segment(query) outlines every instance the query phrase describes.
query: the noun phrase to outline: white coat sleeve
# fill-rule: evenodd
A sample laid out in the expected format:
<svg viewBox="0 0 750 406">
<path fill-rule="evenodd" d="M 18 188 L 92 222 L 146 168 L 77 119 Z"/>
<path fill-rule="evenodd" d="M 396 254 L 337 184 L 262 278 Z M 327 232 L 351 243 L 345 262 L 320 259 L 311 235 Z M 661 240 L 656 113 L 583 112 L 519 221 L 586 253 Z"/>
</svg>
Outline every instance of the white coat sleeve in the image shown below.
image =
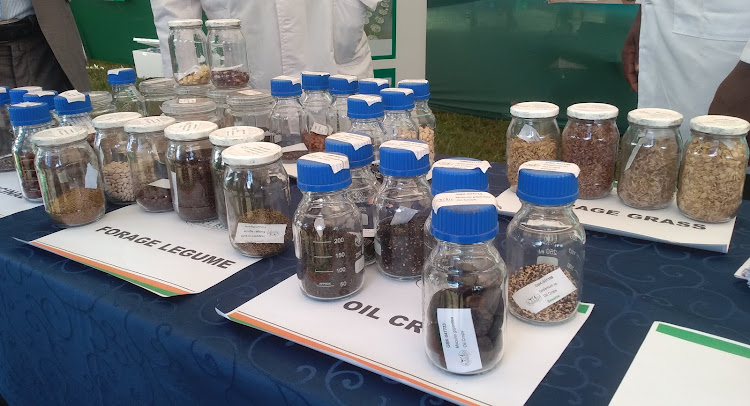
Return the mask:
<svg viewBox="0 0 750 406">
<path fill-rule="evenodd" d="M 172 68 L 168 44 L 168 38 L 169 34 L 168 21 L 176 19 L 201 18 L 202 10 L 200 0 L 151 0 L 151 6 L 154 17 L 154 22 L 160 45 L 164 77 L 172 77 Z"/>
<path fill-rule="evenodd" d="M 750 64 L 750 41 L 748 41 L 741 55 L 741 61 L 745 63 Z"/>
<path fill-rule="evenodd" d="M 334 0 L 333 17 L 332 21 L 333 27 L 334 61 L 339 65 L 351 63 L 354 57 L 357 55 L 359 48 L 363 46 L 363 37 L 366 42 L 364 31 L 364 23 L 366 16 L 366 7 L 375 8 L 380 0 Z"/>
</svg>

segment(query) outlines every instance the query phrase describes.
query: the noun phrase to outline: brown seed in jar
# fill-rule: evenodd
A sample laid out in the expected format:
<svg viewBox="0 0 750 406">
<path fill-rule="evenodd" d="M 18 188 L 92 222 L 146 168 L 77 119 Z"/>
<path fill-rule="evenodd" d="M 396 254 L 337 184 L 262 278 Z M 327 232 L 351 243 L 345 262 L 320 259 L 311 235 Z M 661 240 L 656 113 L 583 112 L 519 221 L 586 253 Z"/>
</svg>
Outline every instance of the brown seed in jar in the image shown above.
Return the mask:
<svg viewBox="0 0 750 406">
<path fill-rule="evenodd" d="M 578 294 L 578 285 L 569 271 L 565 269 L 560 268 L 573 285 L 576 286 L 576 290 L 537 313 L 533 313 L 518 306 L 512 296 L 519 290 L 537 281 L 546 275 L 558 269 L 559 267 L 547 264 L 535 264 L 523 267 L 513 272 L 509 278 L 508 293 L 510 309 L 516 314 L 526 319 L 547 322 L 552 322 L 561 321 L 567 319 L 573 315 L 577 309 L 579 299 Z"/>
<path fill-rule="evenodd" d="M 601 123 L 587 120 L 577 120 L 578 122 L 569 122 L 562 134 L 561 148 L 563 161 L 573 163 L 579 166 L 580 174 L 578 179 L 579 191 L 579 199 L 593 199 L 605 197 L 611 189 L 614 181 L 617 150 L 619 141 L 619 132 L 615 123 L 607 120 Z"/>
<path fill-rule="evenodd" d="M 518 182 L 518 170 L 523 163 L 534 160 L 553 160 L 557 159 L 558 151 L 557 143 L 554 139 L 540 135 L 543 138 L 539 141 L 526 141 L 516 137 L 511 138 L 508 146 L 507 169 L 507 174 L 508 180 L 511 186 L 516 186 Z"/>
<path fill-rule="evenodd" d="M 632 207 L 643 209 L 653 209 L 662 208 L 672 201 L 676 189 L 679 161 L 679 146 L 676 138 L 659 138 L 641 146 L 628 169 L 623 169 L 619 179 L 617 193 L 624 203 Z M 626 164 L 630 157 L 621 155 L 620 159 L 622 163 Z"/>
</svg>

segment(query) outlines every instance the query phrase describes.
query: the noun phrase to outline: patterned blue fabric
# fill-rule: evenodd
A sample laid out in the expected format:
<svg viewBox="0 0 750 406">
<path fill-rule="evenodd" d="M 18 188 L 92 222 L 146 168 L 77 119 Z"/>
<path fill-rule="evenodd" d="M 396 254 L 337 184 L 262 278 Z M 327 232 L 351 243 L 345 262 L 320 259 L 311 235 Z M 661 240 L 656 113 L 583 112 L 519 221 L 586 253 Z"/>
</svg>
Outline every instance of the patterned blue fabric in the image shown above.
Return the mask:
<svg viewBox="0 0 750 406">
<path fill-rule="evenodd" d="M 12 405 L 241 405 L 432 405 L 449 404 L 419 391 L 271 335 L 220 318 L 214 308 L 227 312 L 295 273 L 294 251 L 260 262 L 199 295 L 164 299 L 99 271 L 25 245 L 10 238 L 33 239 L 57 230 L 39 207 L 0 220 L 0 393 Z M 729 254 L 713 253 L 597 233 L 588 232 L 583 300 L 597 304 L 590 318 L 532 396 L 528 405 L 601 405 L 609 402 L 653 321 L 660 320 L 750 343 L 750 288 L 732 275 L 750 254 L 750 205 L 743 203 Z M 489 177 L 493 196 L 507 187 L 504 165 L 495 164 Z M 498 246 L 503 253 L 504 234 L 509 218 L 502 217 Z M 293 200 L 298 203 L 300 195 L 295 186 Z"/>
</svg>

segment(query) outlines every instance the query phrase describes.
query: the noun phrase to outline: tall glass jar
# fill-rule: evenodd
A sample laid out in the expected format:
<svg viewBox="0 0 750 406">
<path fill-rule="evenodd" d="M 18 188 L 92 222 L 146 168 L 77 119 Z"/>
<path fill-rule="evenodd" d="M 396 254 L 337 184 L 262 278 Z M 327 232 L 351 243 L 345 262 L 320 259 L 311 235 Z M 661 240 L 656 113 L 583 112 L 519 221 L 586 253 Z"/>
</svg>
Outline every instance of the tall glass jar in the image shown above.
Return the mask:
<svg viewBox="0 0 750 406">
<path fill-rule="evenodd" d="M 75 90 L 71 90 L 59 94 L 54 99 L 56 109 L 59 119 L 60 126 L 81 126 L 86 128 L 88 136 L 87 140 L 93 149 L 95 135 L 95 130 L 92 123 L 91 113 L 92 109 L 90 98 L 87 94 L 82 93 Z"/>
<path fill-rule="evenodd" d="M 42 195 L 34 163 L 36 154 L 36 149 L 31 141 L 31 137 L 36 133 L 54 127 L 48 106 L 42 103 L 23 102 L 16 104 L 12 104 L 9 108 L 9 115 L 15 138 L 12 150 L 13 157 L 23 197 L 28 201 L 37 202 L 42 201 Z"/>
<path fill-rule="evenodd" d="M 212 158 L 211 161 L 214 181 L 217 215 L 220 222 L 224 227 L 228 227 L 227 216 L 227 207 L 225 201 L 224 186 L 225 164 L 222 157 L 223 151 L 229 147 L 234 145 L 252 142 L 260 142 L 264 140 L 265 134 L 263 130 L 256 127 L 242 126 L 234 126 L 216 130 L 209 135 L 209 139 L 213 146 Z"/>
<path fill-rule="evenodd" d="M 213 101 L 207 98 L 184 98 L 182 99 L 173 99 L 165 101 L 161 106 L 164 115 L 172 117 L 178 122 L 193 121 L 208 121 L 218 125 L 221 120 L 216 111 L 217 107 Z"/>
<path fill-rule="evenodd" d="M 84 127 L 75 126 L 71 127 L 61 127 L 40 131 L 33 136 L 32 140 L 37 148 L 35 167 L 39 178 L 45 210 L 56 224 L 67 227 L 78 226 L 98 221 L 104 214 L 106 205 L 100 168 L 94 152 L 86 141 L 88 135 Z"/>
<path fill-rule="evenodd" d="M 168 40 L 169 49 L 174 81 L 183 86 L 204 85 L 209 82 L 208 49 L 206 36 L 202 29 L 202 19 L 179 19 L 169 21 L 168 25 L 170 30 Z"/>
<path fill-rule="evenodd" d="M 725 116 L 708 115 L 693 118 L 690 123 L 692 138 L 686 146 L 682 160 L 677 196 L 677 204 L 682 213 L 693 220 L 709 223 L 720 223 L 729 221 L 736 216 L 741 204 L 748 159 L 748 148 L 746 136 L 750 130 L 750 123 L 740 118 Z"/>
<path fill-rule="evenodd" d="M 616 122 L 619 110 L 615 106 L 601 103 L 582 103 L 568 106 L 567 113 L 569 119 L 562 134 L 561 147 L 562 161 L 576 164 L 580 169 L 578 192 L 581 199 L 596 199 L 605 197 L 609 195 L 614 183 L 616 162 L 620 137 Z"/>
<path fill-rule="evenodd" d="M 375 161 L 379 160 L 379 150 L 380 146 L 386 139 L 385 132 L 381 124 L 384 114 L 382 101 L 379 96 L 367 95 L 355 95 L 347 98 L 347 114 L 351 121 L 351 126 L 349 132 L 354 133 L 368 135 L 372 139 Z"/>
<path fill-rule="evenodd" d="M 348 106 L 347 98 L 357 93 L 358 81 L 356 76 L 344 75 L 332 75 L 329 79 L 329 92 L 333 100 L 330 107 L 327 121 L 331 129 L 332 133 L 342 132 L 346 132 L 350 130 L 351 124 L 347 114 Z"/>
<path fill-rule="evenodd" d="M 298 158 L 307 153 L 307 148 L 303 142 L 303 135 L 308 133 L 307 120 L 304 109 L 300 102 L 302 92 L 300 79 L 287 76 L 279 76 L 271 79 L 271 93 L 275 100 L 270 116 L 271 121 L 270 140 L 282 146 L 282 163 L 295 163 Z"/>
<path fill-rule="evenodd" d="M 58 92 L 53 90 L 42 90 L 38 91 L 28 92 L 23 95 L 23 100 L 26 102 L 38 102 L 46 104 L 49 108 L 54 123 L 55 122 L 59 125 L 60 120 L 55 108 L 54 98 L 58 95 Z"/>
<path fill-rule="evenodd" d="M 146 109 L 148 116 L 157 116 L 163 114 L 161 107 L 162 103 L 175 97 L 174 90 L 175 82 L 170 78 L 155 78 L 142 81 L 139 85 L 139 89 L 144 97 Z"/>
<path fill-rule="evenodd" d="M 473 193 L 477 196 L 462 198 L 459 204 L 440 206 L 441 198 L 447 195 L 437 195 L 434 200 L 436 211 L 433 218 L 432 229 L 439 241 L 425 266 L 423 279 L 422 298 L 424 328 L 422 332 L 427 356 L 433 364 L 446 371 L 462 375 L 477 374 L 490 370 L 498 364 L 504 353 L 507 311 L 507 275 L 504 263 L 493 242 L 498 232 L 497 213 L 493 196 L 488 193 Z M 447 325 L 453 325 L 455 333 L 448 333 Z"/>
<path fill-rule="evenodd" d="M 14 138 L 13 129 L 10 119 L 8 109 L 10 104 L 9 87 L 5 86 L 0 86 L 0 172 L 11 171 L 15 169 L 12 151 Z"/>
<path fill-rule="evenodd" d="M 412 118 L 411 112 L 414 108 L 414 98 L 412 89 L 396 88 L 388 88 L 381 91 L 381 96 L 385 112 L 385 117 L 382 124 L 385 132 L 385 140 L 402 139 L 418 139 L 419 133 L 419 128 Z"/>
<path fill-rule="evenodd" d="M 424 225 L 430 213 L 432 197 L 426 177 L 430 167 L 429 158 L 429 148 L 426 143 L 416 140 L 390 140 L 380 146 L 380 171 L 384 176 L 383 184 L 375 199 L 375 210 L 374 219 L 376 226 L 375 244 L 376 262 L 379 271 L 389 277 L 396 279 L 420 279 L 424 263 Z"/>
<path fill-rule="evenodd" d="M 141 118 L 141 114 L 134 112 L 123 112 L 101 115 L 93 120 L 93 124 L 96 130 L 95 148 L 103 175 L 105 196 L 111 203 L 120 205 L 133 203 L 135 199 L 132 176 L 127 154 L 128 135 L 124 129 L 125 124 L 132 120 Z"/>
<path fill-rule="evenodd" d="M 513 105 L 510 109 L 512 120 L 507 130 L 506 139 L 507 176 L 511 189 L 515 192 L 518 178 L 518 169 L 523 163 L 534 160 L 559 160 L 561 138 L 560 129 L 557 123 L 557 117 L 559 113 L 559 107 L 555 104 L 544 102 L 524 102 Z"/>
<path fill-rule="evenodd" d="M 365 260 L 363 255 L 362 224 L 357 206 L 347 193 L 347 189 L 351 182 L 348 159 L 344 155 L 321 152 L 304 155 L 297 162 L 298 186 L 304 195 L 294 215 L 293 227 L 295 251 L 298 262 L 298 270 L 297 274 L 302 292 L 311 298 L 325 300 L 339 299 L 357 293 L 363 285 Z"/>
<path fill-rule="evenodd" d="M 275 142 L 271 138 L 269 131 L 271 127 L 271 111 L 274 105 L 274 98 L 268 90 L 261 90 L 249 89 L 247 90 L 242 90 L 231 93 L 227 96 L 228 114 L 230 115 L 231 125 L 240 126 L 249 126 L 261 128 L 266 134 L 265 142 Z"/>
<path fill-rule="evenodd" d="M 131 68 L 121 68 L 117 69 L 112 69 L 108 71 L 108 82 L 112 89 L 115 111 L 119 112 L 128 111 L 137 112 L 145 116 L 147 114 L 145 104 L 145 100 L 143 96 L 136 87 L 137 80 L 135 70 Z"/>
<path fill-rule="evenodd" d="M 219 128 L 229 127 L 233 125 L 233 120 L 227 102 L 228 95 L 236 91 L 232 89 L 219 89 L 211 87 L 207 91 L 207 97 L 216 103 L 216 113 L 219 118 Z M 270 112 L 270 106 L 267 113 L 266 111 L 266 117 Z M 267 97 L 272 101 L 270 94 Z M 244 90 L 249 92 L 249 88 Z"/>
<path fill-rule="evenodd" d="M 380 96 L 380 91 L 384 89 L 389 88 L 390 85 L 388 79 L 378 78 L 366 78 L 364 79 L 360 79 L 358 83 L 358 93 L 362 95 L 371 95 Z"/>
<path fill-rule="evenodd" d="M 349 161 L 352 183 L 348 190 L 349 197 L 354 201 L 360 212 L 363 229 L 363 238 L 365 263 L 369 265 L 375 262 L 374 236 L 375 238 L 374 200 L 379 188 L 378 182 L 370 169 L 370 165 L 373 161 L 372 139 L 364 135 L 349 133 L 337 133 L 325 138 L 326 152 L 339 153 L 347 156 Z"/>
<path fill-rule="evenodd" d="M 113 98 L 111 93 L 104 91 L 93 91 L 88 93 L 92 106 L 91 115 L 92 119 L 104 114 L 115 113 L 115 108 L 113 102 Z"/>
<path fill-rule="evenodd" d="M 303 134 L 303 142 L 309 151 L 314 152 L 319 152 L 325 150 L 325 138 L 332 132 L 327 122 L 332 99 L 328 91 L 328 86 L 329 74 L 324 72 L 302 72 L 302 87 L 305 93 L 302 104 L 307 118 L 307 126 L 309 131 Z"/>
<path fill-rule="evenodd" d="M 233 88 L 242 88 L 247 86 L 250 78 L 246 50 L 246 41 L 240 29 L 240 19 L 218 19 L 205 21 L 208 29 L 208 43 L 210 50 L 209 64 L 211 72 L 211 82 L 215 87 L 224 89 Z"/>
<path fill-rule="evenodd" d="M 430 156 L 431 162 L 434 161 L 434 149 L 435 139 L 436 119 L 432 111 L 429 106 L 430 90 L 429 81 L 422 79 L 407 79 L 398 82 L 397 87 L 411 89 L 414 93 L 414 109 L 412 113 L 412 117 L 418 125 L 418 133 L 419 139 L 427 143 L 430 148 Z"/>
<path fill-rule="evenodd" d="M 282 154 L 281 147 L 275 144 L 263 142 L 254 142 L 235 145 L 226 149 L 222 154 L 227 169 L 223 184 L 225 192 L 229 235 L 232 246 L 242 255 L 265 258 L 277 255 L 285 251 L 292 244 L 292 224 L 290 208 L 289 178 L 280 160 Z"/>
<path fill-rule="evenodd" d="M 176 84 L 173 89 L 174 94 L 177 100 L 187 99 L 206 98 L 209 90 L 210 86 L 209 84 L 205 85 L 183 86 Z"/>
<path fill-rule="evenodd" d="M 619 179 L 617 185 L 617 192 L 621 201 L 627 205 L 639 209 L 660 209 L 668 206 L 673 200 L 677 186 L 681 148 L 681 138 L 679 132 L 683 117 L 680 113 L 670 110 L 653 108 L 635 109 L 628 113 L 629 128 L 622 137 L 620 149 L 619 165 Z"/>
<path fill-rule="evenodd" d="M 573 204 L 578 197 L 577 186 L 578 167 L 573 164 L 562 164 L 556 161 L 531 161 L 520 166 L 517 193 L 523 207 L 515 214 L 507 229 L 506 248 L 506 258 L 510 273 L 508 291 L 511 313 L 521 320 L 535 324 L 548 324 L 566 321 L 575 315 L 580 301 L 583 277 L 585 234 L 583 227 L 573 211 Z"/>
<path fill-rule="evenodd" d="M 146 117 L 132 120 L 126 123 L 124 128 L 129 136 L 127 147 L 128 160 L 130 164 L 133 186 L 136 202 L 141 208 L 148 212 L 163 212 L 173 210 L 169 175 L 166 156 L 168 141 L 164 134 L 164 129 L 176 122 L 174 118 L 166 116 L 157 116 L 155 117 Z"/>
</svg>

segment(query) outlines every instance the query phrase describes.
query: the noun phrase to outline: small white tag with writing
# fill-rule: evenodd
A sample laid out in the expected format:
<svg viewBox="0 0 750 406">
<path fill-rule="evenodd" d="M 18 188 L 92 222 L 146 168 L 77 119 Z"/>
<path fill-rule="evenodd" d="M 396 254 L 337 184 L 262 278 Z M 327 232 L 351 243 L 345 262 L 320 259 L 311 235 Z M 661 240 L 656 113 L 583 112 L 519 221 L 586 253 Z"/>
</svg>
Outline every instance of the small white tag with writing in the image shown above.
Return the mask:
<svg viewBox="0 0 750 406">
<path fill-rule="evenodd" d="M 575 285 L 570 281 L 560 267 L 553 271 L 515 292 L 512 297 L 516 304 L 523 309 L 536 314 L 570 294 L 576 291 Z"/>
<path fill-rule="evenodd" d="M 482 364 L 479 351 L 474 327 L 470 309 L 455 309 L 437 308 L 437 317 L 441 341 L 446 362 L 446 366 L 449 371 L 457 373 L 466 373 L 478 370 L 482 368 Z"/>
<path fill-rule="evenodd" d="M 283 244 L 287 225 L 283 224 L 260 224 L 238 223 L 234 241 L 236 243 L 274 243 Z"/>
</svg>

